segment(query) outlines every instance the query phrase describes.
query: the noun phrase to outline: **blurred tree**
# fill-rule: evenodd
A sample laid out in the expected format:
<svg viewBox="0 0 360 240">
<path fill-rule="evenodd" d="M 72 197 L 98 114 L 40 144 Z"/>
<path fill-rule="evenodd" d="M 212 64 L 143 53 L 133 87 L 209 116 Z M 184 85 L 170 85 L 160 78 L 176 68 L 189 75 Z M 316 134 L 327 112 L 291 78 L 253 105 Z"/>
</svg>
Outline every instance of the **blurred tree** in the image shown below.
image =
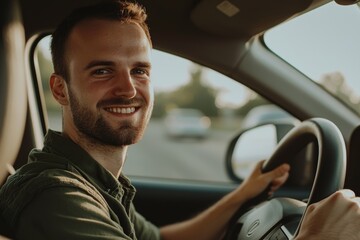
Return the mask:
<svg viewBox="0 0 360 240">
<path fill-rule="evenodd" d="M 191 73 L 191 78 L 188 84 L 182 86 L 178 88 L 171 92 L 166 93 L 162 92 L 155 95 L 155 102 L 153 114 L 153 117 L 161 117 L 165 114 L 166 110 L 177 107 L 180 108 L 194 108 L 199 110 L 203 112 L 206 116 L 214 117 L 218 115 L 218 109 L 215 103 L 217 91 L 216 90 L 204 84 L 205 80 L 203 76 L 203 68 L 195 64 L 193 70 Z"/>
<path fill-rule="evenodd" d="M 203 76 L 203 68 L 195 64 L 194 66 L 189 83 L 179 88 L 171 93 L 171 101 L 181 108 L 194 108 L 202 111 L 205 115 L 213 117 L 218 115 L 218 109 L 215 103 L 216 97 L 216 93 L 215 89 L 211 88 L 211 87 L 204 84 L 205 80 Z"/>
<path fill-rule="evenodd" d="M 332 72 L 334 73 L 329 73 L 322 76 L 320 80 L 320 84 L 331 93 L 345 103 L 350 106 L 356 111 L 360 114 L 360 98 L 352 88 L 348 85 L 344 76 L 341 72 Z"/>
</svg>

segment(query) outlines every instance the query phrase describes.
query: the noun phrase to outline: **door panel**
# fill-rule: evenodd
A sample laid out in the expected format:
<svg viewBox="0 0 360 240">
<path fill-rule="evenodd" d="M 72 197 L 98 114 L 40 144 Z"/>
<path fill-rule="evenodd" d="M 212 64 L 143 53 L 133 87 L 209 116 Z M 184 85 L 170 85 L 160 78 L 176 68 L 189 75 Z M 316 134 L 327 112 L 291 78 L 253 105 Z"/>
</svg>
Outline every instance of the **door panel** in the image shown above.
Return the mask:
<svg viewBox="0 0 360 240">
<path fill-rule="evenodd" d="M 187 219 L 192 217 L 211 205 L 238 186 L 237 184 L 217 184 L 164 181 L 137 179 L 132 179 L 132 182 L 137 190 L 136 196 L 134 202 L 137 211 L 157 226 L 161 226 Z M 289 187 L 285 187 L 276 192 L 275 197 L 289 197 L 301 200 L 307 198 L 309 193 L 309 189 L 299 189 L 295 190 Z"/>
</svg>

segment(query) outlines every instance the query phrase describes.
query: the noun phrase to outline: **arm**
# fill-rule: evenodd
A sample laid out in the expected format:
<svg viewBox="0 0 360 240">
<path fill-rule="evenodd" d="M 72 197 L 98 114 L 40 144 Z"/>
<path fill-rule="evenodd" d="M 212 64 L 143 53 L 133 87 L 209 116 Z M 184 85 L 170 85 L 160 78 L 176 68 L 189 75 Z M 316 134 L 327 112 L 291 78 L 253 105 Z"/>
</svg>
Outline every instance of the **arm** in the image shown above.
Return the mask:
<svg viewBox="0 0 360 240">
<path fill-rule="evenodd" d="M 298 236 L 293 240 L 337 240 L 339 239 L 356 240 L 360 239 L 360 233 L 359 229 L 360 223 L 360 198 L 356 197 L 352 191 L 348 190 L 342 190 L 333 194 L 327 198 L 319 202 L 309 206 L 304 217 Z"/>
<path fill-rule="evenodd" d="M 212 206 L 195 217 L 186 221 L 163 227 L 160 229 L 161 235 L 164 240 L 189 239 L 189 240 L 194 239 L 199 240 L 204 239 L 220 239 L 225 232 L 228 222 L 239 207 L 247 201 L 255 197 L 267 188 L 271 184 L 270 194 L 282 185 L 288 177 L 289 165 L 285 164 L 268 173 L 262 174 L 261 171 L 262 161 L 255 168 L 250 177 L 246 180 L 235 190 L 225 196 Z"/>
</svg>

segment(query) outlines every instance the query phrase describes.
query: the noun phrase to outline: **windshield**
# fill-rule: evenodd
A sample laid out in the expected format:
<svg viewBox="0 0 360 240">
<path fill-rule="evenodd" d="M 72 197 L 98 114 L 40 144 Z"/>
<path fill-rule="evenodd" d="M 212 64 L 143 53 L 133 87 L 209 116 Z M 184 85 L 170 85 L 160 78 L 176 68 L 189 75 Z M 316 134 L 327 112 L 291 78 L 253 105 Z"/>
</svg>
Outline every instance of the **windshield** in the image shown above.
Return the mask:
<svg viewBox="0 0 360 240">
<path fill-rule="evenodd" d="M 264 39 L 267 46 L 278 55 L 314 81 L 321 85 L 328 91 L 334 95 L 360 115 L 360 69 L 359 65 L 360 61 L 360 10 L 358 5 L 342 6 L 332 2 L 322 6 L 315 10 L 287 22 L 270 30 L 265 34 Z"/>
</svg>

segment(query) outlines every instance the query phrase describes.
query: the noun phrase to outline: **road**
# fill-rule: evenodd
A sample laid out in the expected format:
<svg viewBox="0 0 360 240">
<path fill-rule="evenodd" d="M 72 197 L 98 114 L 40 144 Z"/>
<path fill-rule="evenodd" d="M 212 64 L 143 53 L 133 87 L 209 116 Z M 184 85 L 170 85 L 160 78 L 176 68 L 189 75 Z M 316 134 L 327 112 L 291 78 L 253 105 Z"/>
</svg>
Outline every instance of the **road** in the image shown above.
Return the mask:
<svg viewBox="0 0 360 240">
<path fill-rule="evenodd" d="M 125 164 L 124 172 L 130 175 L 182 179 L 213 181 L 217 181 L 224 182 L 229 181 L 225 171 L 225 151 L 230 138 L 229 133 L 211 130 L 209 137 L 204 140 L 184 139 L 176 140 L 172 140 L 167 137 L 161 120 L 153 121 L 149 125 L 143 139 L 137 144 L 129 148 L 127 160 Z"/>
</svg>

